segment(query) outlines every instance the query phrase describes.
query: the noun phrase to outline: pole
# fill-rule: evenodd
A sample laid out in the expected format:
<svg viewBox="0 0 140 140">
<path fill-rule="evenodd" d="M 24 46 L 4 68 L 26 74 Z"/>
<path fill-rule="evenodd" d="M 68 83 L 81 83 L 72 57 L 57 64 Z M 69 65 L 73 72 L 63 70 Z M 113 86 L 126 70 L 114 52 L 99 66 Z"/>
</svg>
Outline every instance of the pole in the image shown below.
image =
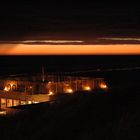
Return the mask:
<svg viewBox="0 0 140 140">
<path fill-rule="evenodd" d="M 44 67 L 42 65 L 42 82 L 46 81 L 45 80 L 45 76 Z"/>
</svg>

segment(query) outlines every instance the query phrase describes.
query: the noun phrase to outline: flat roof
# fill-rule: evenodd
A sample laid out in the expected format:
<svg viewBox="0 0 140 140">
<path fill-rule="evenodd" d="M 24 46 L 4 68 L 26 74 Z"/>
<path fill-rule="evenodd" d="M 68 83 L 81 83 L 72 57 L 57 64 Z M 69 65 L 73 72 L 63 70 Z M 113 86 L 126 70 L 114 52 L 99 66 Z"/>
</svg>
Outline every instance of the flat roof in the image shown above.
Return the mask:
<svg viewBox="0 0 140 140">
<path fill-rule="evenodd" d="M 12 99 L 16 100 L 31 101 L 42 102 L 49 101 L 49 95 L 47 94 L 39 94 L 29 95 L 25 93 L 17 92 L 10 92 L 0 91 L 0 98 Z"/>
</svg>

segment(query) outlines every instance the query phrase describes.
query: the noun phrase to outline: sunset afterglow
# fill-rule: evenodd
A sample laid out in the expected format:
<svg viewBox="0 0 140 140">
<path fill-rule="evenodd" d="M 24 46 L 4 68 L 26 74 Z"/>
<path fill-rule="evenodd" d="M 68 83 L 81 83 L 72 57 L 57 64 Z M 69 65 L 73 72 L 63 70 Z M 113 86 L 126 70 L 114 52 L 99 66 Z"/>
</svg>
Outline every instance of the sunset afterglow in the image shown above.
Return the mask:
<svg viewBox="0 0 140 140">
<path fill-rule="evenodd" d="M 48 45 L 44 45 L 22 44 L 0 44 L 0 55 L 82 55 L 80 54 L 89 55 L 111 55 L 128 54 L 140 54 L 140 45 L 138 44 L 124 44 L 102 45 L 86 45 L 82 44 L 76 45 L 71 45 L 67 44 L 63 45 L 51 45 L 53 44 Z"/>
</svg>

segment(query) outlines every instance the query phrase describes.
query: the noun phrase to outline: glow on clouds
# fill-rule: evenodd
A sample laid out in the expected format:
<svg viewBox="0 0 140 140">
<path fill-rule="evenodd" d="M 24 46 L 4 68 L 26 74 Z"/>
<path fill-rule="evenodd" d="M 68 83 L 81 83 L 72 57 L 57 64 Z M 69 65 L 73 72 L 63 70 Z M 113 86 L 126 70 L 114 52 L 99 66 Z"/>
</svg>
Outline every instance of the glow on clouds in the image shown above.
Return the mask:
<svg viewBox="0 0 140 140">
<path fill-rule="evenodd" d="M 140 45 L 138 44 L 126 44 L 120 45 L 116 44 L 112 45 L 40 45 L 18 44 L 13 47 L 13 44 L 7 44 L 9 49 L 4 51 L 4 50 L 1 49 L 1 45 L 3 44 L 0 44 L 0 55 L 79 55 L 83 54 L 88 55 L 88 54 L 93 55 L 108 55 L 129 54 L 140 54 Z"/>
</svg>

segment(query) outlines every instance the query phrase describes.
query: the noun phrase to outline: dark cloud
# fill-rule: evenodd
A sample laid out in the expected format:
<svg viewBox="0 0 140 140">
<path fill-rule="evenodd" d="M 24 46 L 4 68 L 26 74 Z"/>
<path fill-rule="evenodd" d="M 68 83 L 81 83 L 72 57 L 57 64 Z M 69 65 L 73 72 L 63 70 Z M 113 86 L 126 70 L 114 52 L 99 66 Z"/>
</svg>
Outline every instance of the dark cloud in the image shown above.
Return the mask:
<svg viewBox="0 0 140 140">
<path fill-rule="evenodd" d="M 16 39 L 20 37 L 25 37 L 29 35 L 35 35 L 35 37 L 38 33 L 41 37 L 44 34 L 66 34 L 64 33 L 71 34 L 78 34 L 76 33 L 82 34 L 100 36 L 140 36 L 140 20 L 139 15 L 140 11 L 139 6 L 135 3 L 125 3 L 117 1 L 109 2 L 105 1 L 105 2 L 98 1 L 96 0 L 92 2 L 66 1 L 58 1 L 54 0 L 46 3 L 42 3 L 42 0 L 36 3 L 32 1 L 28 2 L 20 1 L 20 3 L 4 3 L 0 5 L 0 37 L 1 41 L 4 37 L 7 39 L 11 38 Z"/>
</svg>

